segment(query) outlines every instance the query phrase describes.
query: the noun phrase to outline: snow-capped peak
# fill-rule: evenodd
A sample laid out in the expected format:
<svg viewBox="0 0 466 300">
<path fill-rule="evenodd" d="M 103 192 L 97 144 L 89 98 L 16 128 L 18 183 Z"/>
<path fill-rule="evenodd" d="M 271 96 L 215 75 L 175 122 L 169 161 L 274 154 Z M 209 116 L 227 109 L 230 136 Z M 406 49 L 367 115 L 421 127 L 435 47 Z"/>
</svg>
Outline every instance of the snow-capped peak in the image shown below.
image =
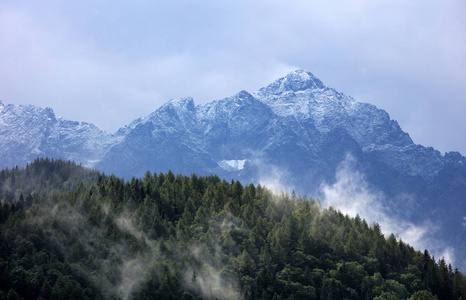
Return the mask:
<svg viewBox="0 0 466 300">
<path fill-rule="evenodd" d="M 260 93 L 271 95 L 276 95 L 283 94 L 289 92 L 297 92 L 306 90 L 321 89 L 325 88 L 324 84 L 309 71 L 301 70 L 297 70 L 288 74 L 288 75 L 277 80 L 271 84 L 259 90 L 259 94 Z"/>
<path fill-rule="evenodd" d="M 195 106 L 194 101 L 192 97 L 182 97 L 184 98 L 172 99 L 167 103 L 173 106 L 187 108 L 185 109 L 192 110 L 196 107 Z"/>
</svg>

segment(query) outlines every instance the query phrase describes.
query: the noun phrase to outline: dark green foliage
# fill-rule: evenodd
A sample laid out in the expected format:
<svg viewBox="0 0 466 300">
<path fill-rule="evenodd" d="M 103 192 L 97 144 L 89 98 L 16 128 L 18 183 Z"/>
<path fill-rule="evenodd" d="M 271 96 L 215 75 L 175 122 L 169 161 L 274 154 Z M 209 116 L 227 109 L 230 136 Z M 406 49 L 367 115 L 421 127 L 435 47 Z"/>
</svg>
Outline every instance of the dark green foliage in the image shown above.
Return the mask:
<svg viewBox="0 0 466 300">
<path fill-rule="evenodd" d="M 63 189 L 68 190 L 73 190 L 80 184 L 87 186 L 91 183 L 97 181 L 99 177 L 99 173 L 97 171 L 86 169 L 80 165 L 71 162 L 67 162 L 45 158 L 39 158 L 31 164 L 29 164 L 24 168 L 7 169 L 0 171 L 0 199 L 7 202 L 13 202 L 17 200 L 24 199 L 26 195 L 35 193 L 37 194 L 56 193 Z"/>
<path fill-rule="evenodd" d="M 215 176 L 204 177 L 146 173 L 144 177 L 126 182 L 112 175 L 108 177 L 69 162 L 40 159 L 24 169 L 5 170 L 0 173 L 0 299 L 290 299 L 464 299 L 466 295 L 466 278 L 457 270 L 453 271 L 443 259 L 435 261 L 428 251 L 421 253 L 393 236 L 385 238 L 377 224 L 369 225 L 359 217 L 351 218 L 331 208 L 322 210 L 318 201 L 286 194 L 275 195 L 264 187 L 224 181 Z"/>
</svg>

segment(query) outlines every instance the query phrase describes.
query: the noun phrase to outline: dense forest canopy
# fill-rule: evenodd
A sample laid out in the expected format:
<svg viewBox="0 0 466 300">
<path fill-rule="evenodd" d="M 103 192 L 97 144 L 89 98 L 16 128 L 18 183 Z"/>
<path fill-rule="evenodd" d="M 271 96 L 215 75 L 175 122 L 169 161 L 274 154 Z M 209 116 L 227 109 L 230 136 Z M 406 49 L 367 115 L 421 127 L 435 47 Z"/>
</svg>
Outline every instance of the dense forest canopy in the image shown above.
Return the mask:
<svg viewBox="0 0 466 300">
<path fill-rule="evenodd" d="M 358 217 L 351 218 L 332 208 L 323 209 L 317 200 L 286 193 L 275 194 L 262 185 L 243 185 L 237 181 L 228 182 L 216 176 L 205 177 L 147 173 L 144 177 L 126 182 L 114 176 L 108 176 L 69 162 L 39 159 L 26 167 L 0 171 L 0 299 L 345 299 L 464 299 L 466 295 L 466 278 L 459 270 L 455 270 L 442 259 L 437 260 L 426 251 L 420 252 L 392 235 L 385 237 L 377 224 L 370 224 Z"/>
</svg>

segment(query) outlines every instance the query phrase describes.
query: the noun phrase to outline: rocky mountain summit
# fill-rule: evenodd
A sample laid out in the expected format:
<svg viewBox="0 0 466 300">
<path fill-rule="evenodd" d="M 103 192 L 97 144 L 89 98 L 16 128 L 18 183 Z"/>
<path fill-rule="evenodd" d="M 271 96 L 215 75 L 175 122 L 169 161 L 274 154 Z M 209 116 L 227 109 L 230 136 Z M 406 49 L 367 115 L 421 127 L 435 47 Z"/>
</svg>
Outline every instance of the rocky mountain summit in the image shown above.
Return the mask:
<svg viewBox="0 0 466 300">
<path fill-rule="evenodd" d="M 255 92 L 241 91 L 234 96 L 197 106 L 191 98 L 171 100 L 146 117 L 137 119 L 114 134 L 107 133 L 90 124 L 68 121 L 56 117 L 51 109 L 31 106 L 5 105 L 0 102 L 0 167 L 24 165 L 39 156 L 69 159 L 99 170 L 127 178 L 143 176 L 146 171 L 191 174 L 216 174 L 222 178 L 264 184 L 310 196 L 322 196 L 322 185 L 333 185 L 337 180 L 337 174 L 343 163 L 351 157 L 351 170 L 363 175 L 370 189 L 386 194 L 386 208 L 393 213 L 401 213 L 412 222 L 419 223 L 428 221 L 436 225 L 435 236 L 453 248 L 461 264 L 465 260 L 466 236 L 464 221 L 466 214 L 466 159 L 457 152 L 442 154 L 434 149 L 416 144 L 385 111 L 367 103 L 361 103 L 346 95 L 326 86 L 310 72 L 298 70 Z"/>
<path fill-rule="evenodd" d="M 51 108 L 41 108 L 31 105 L 5 105 L 0 100 L 0 167 L 24 166 L 27 162 L 31 162 L 38 157 L 62 158 L 79 162 L 86 166 L 91 167 L 102 158 L 108 147 L 118 141 L 117 137 L 101 130 L 92 124 L 66 120 L 57 117 Z"/>
</svg>

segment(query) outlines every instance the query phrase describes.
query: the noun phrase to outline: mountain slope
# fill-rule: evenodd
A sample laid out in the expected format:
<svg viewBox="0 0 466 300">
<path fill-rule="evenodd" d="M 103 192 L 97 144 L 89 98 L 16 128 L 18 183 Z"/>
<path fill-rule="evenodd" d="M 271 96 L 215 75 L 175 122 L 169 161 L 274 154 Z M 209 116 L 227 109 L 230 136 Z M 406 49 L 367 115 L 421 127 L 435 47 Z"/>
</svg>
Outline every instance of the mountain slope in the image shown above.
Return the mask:
<svg viewBox="0 0 466 300">
<path fill-rule="evenodd" d="M 304 174 L 306 183 L 302 185 L 291 180 L 283 183 L 303 193 L 316 193 L 322 180 L 333 182 L 337 166 L 349 152 L 363 161 L 368 173 L 375 164 L 383 166 L 402 177 L 421 178 L 424 183 L 431 184 L 445 164 L 445 158 L 437 151 L 414 144 L 412 140 L 386 112 L 370 104 L 357 102 L 352 98 L 327 87 L 310 73 L 305 71 L 296 71 L 251 94 L 243 91 L 234 96 L 203 105 L 195 106 L 191 98 L 170 101 L 149 116 L 134 122 L 120 131 L 125 133 L 124 140 L 114 145 L 96 166 L 104 170 L 109 170 L 125 177 L 141 176 L 147 169 L 165 171 L 170 169 L 184 173 L 194 172 L 202 174 L 216 172 L 223 176 L 231 176 L 245 180 L 260 181 L 263 173 L 269 174 L 271 167 L 301 178 Z M 232 169 L 222 171 L 222 161 L 244 161 L 246 167 L 231 174 Z M 388 182 L 383 190 L 389 191 L 392 185 Z M 112 163 L 116 160 L 120 162 L 117 167 Z M 310 188 L 308 182 L 314 182 Z"/>
</svg>

